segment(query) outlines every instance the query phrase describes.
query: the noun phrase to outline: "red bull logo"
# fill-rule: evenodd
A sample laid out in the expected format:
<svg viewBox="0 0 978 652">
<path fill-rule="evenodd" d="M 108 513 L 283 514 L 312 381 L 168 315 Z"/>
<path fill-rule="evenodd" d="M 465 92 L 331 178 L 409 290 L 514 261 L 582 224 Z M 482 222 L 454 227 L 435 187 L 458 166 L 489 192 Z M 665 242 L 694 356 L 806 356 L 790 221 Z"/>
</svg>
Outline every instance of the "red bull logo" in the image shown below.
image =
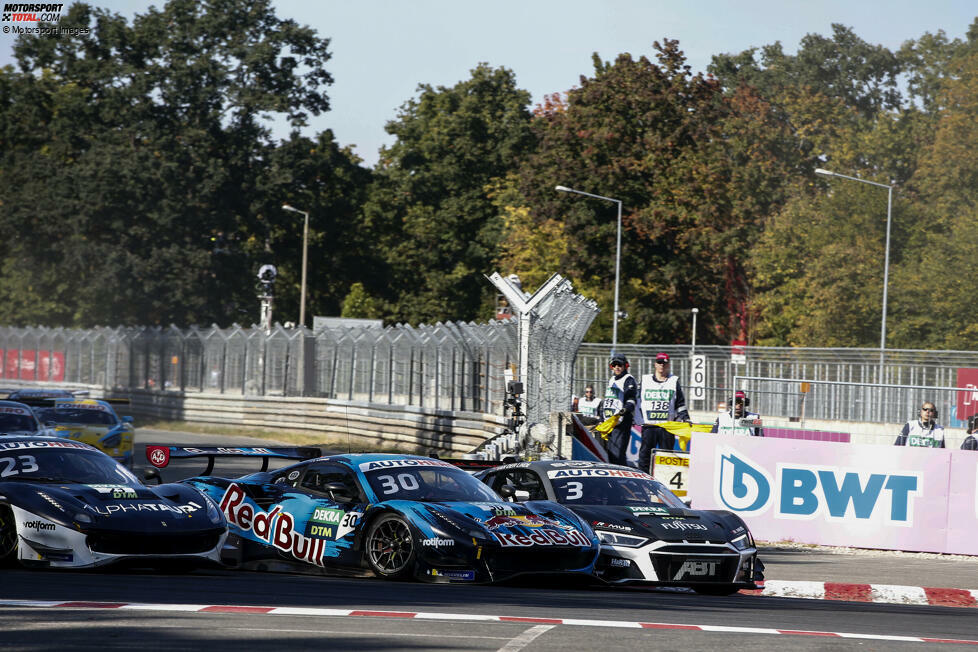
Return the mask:
<svg viewBox="0 0 978 652">
<path fill-rule="evenodd" d="M 591 545 L 590 539 L 573 527 L 561 524 L 536 514 L 517 515 L 513 514 L 497 514 L 482 522 L 500 544 L 505 547 L 525 547 L 539 545 L 549 546 L 554 545 L 563 545 L 587 547 Z M 533 528 L 530 533 L 500 531 L 504 529 L 509 529 L 514 527 L 527 528 Z"/>
<path fill-rule="evenodd" d="M 537 528 L 547 526 L 561 528 L 565 527 L 558 523 L 543 517 L 535 514 L 519 515 L 500 515 L 498 514 L 482 522 L 486 528 L 492 531 L 502 527 L 508 527 L 521 526 L 531 528 Z"/>
</svg>

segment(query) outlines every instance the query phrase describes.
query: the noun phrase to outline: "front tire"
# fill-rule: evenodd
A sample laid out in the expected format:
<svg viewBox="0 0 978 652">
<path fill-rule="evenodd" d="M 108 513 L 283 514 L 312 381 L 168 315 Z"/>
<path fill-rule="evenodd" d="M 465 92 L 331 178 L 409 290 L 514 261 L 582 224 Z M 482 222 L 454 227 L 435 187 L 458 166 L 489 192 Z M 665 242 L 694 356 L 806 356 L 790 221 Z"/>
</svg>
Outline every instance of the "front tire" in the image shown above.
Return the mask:
<svg viewBox="0 0 978 652">
<path fill-rule="evenodd" d="M 402 516 L 395 514 L 387 514 L 379 518 L 371 524 L 366 540 L 365 553 L 371 569 L 378 577 L 395 580 L 406 579 L 412 576 L 417 555 L 417 543 L 410 526 Z"/>
<path fill-rule="evenodd" d="M 18 538 L 13 510 L 8 505 L 0 505 L 0 565 L 5 566 L 12 564 L 16 560 L 18 545 Z"/>
</svg>

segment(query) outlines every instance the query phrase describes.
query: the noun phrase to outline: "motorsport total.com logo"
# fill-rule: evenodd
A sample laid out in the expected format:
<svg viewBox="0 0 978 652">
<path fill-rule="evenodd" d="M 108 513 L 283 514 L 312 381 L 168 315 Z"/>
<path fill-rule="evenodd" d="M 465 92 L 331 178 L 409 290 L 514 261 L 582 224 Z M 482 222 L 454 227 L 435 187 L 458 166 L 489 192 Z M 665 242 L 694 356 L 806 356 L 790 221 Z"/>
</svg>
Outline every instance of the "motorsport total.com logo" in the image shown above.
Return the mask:
<svg viewBox="0 0 978 652">
<path fill-rule="evenodd" d="M 922 476 L 917 472 L 896 473 L 828 466 L 815 466 L 799 464 L 778 464 L 775 479 L 765 469 L 734 449 L 719 447 L 716 454 L 716 476 L 719 480 L 714 486 L 714 499 L 728 509 L 742 515 L 758 515 L 774 509 L 773 516 L 778 519 L 809 520 L 819 518 L 839 522 L 854 519 L 861 521 L 875 520 L 889 525 L 912 526 L 914 514 L 914 501 L 922 495 Z"/>
<path fill-rule="evenodd" d="M 1 22 L 10 23 L 34 23 L 38 22 L 55 23 L 59 22 L 64 4 L 18 3 L 4 3 Z"/>
</svg>

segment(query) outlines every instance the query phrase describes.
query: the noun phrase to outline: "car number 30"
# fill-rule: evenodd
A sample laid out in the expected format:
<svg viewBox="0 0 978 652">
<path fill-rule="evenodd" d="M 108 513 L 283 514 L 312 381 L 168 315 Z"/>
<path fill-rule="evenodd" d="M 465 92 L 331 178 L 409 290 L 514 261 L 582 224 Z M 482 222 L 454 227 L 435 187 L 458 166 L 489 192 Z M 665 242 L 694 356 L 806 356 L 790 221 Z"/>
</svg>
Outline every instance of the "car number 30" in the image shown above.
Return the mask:
<svg viewBox="0 0 978 652">
<path fill-rule="evenodd" d="M 396 476 L 385 475 L 377 477 L 381 484 L 382 492 L 386 495 L 396 493 L 400 490 L 407 491 L 418 490 L 419 484 L 417 480 L 413 475 L 404 473 Z"/>
<path fill-rule="evenodd" d="M 39 470 L 34 457 L 30 455 L 24 455 L 16 457 L 8 457 L 0 458 L 0 477 L 7 477 L 23 473 L 33 472 Z M 20 469 L 16 468 L 18 459 L 20 462 Z"/>
</svg>

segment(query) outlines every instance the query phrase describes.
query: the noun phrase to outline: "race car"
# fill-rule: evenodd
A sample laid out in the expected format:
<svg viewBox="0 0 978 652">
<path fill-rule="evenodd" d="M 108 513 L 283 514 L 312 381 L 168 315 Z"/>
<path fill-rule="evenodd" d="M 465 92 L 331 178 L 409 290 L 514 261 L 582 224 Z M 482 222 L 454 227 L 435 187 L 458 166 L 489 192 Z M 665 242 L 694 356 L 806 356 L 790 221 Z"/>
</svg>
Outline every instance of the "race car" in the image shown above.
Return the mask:
<svg viewBox="0 0 978 652">
<path fill-rule="evenodd" d="M 474 476 L 503 495 L 511 495 L 517 500 L 553 500 L 571 509 L 595 529 L 601 541 L 601 555 L 596 567 L 596 576 L 611 584 L 638 583 L 687 587 L 704 594 L 725 595 L 741 589 L 756 589 L 763 580 L 763 564 L 758 558 L 752 535 L 741 517 L 727 511 L 701 511 L 690 509 L 666 487 L 649 475 L 632 468 L 601 462 L 563 460 L 514 463 L 480 471 Z"/>
<path fill-rule="evenodd" d="M 306 570 L 360 574 L 368 569 L 379 578 L 444 582 L 493 582 L 528 573 L 575 574 L 583 581 L 590 581 L 601 545 L 592 529 L 572 512 L 551 501 L 528 505 L 507 503 L 472 476 L 446 461 L 417 456 L 389 454 L 349 454 L 320 457 L 234 479 L 205 476 L 182 481 L 208 495 L 222 509 L 232 531 L 231 546 L 224 562 L 247 569 L 272 570 Z M 146 458 L 160 468 L 173 457 L 209 456 L 213 465 L 214 455 L 259 455 L 263 449 L 176 448 L 149 445 Z"/>
<path fill-rule="evenodd" d="M 30 407 L 25 404 L 16 401 L 0 400 L 0 435 L 25 435 L 52 434 L 45 430 Z"/>
<path fill-rule="evenodd" d="M 119 417 L 109 401 L 76 397 L 72 398 L 51 398 L 23 399 L 32 406 L 39 420 L 57 436 L 87 443 L 99 449 L 129 468 L 133 467 L 134 430 L 131 416 Z"/>
<path fill-rule="evenodd" d="M 52 568 L 89 568 L 117 564 L 185 569 L 218 564 L 229 529 L 218 507 L 203 494 L 183 484 L 167 484 L 151 488 L 142 484 L 130 471 L 104 453 L 84 443 L 54 437 L 32 436 L 0 436 L 0 562 Z"/>
</svg>

